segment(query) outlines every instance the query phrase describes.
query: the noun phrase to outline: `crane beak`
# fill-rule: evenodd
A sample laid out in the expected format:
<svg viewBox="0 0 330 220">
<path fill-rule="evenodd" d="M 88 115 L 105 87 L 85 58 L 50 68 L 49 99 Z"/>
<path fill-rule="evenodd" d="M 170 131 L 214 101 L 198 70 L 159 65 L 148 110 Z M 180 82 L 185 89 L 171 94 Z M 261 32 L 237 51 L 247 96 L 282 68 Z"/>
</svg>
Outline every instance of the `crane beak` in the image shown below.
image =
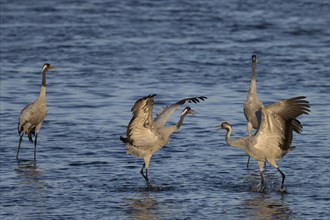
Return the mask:
<svg viewBox="0 0 330 220">
<path fill-rule="evenodd" d="M 221 123 L 221 124 L 217 126 L 217 128 L 218 130 L 225 129 L 227 128 L 224 126 L 224 123 Z"/>
<path fill-rule="evenodd" d="M 191 109 L 189 109 L 191 110 L 187 113 L 193 115 L 194 117 L 197 113 L 197 112 Z"/>
<path fill-rule="evenodd" d="M 51 66 L 50 65 L 49 70 L 53 70 L 58 69 L 53 66 Z"/>
</svg>

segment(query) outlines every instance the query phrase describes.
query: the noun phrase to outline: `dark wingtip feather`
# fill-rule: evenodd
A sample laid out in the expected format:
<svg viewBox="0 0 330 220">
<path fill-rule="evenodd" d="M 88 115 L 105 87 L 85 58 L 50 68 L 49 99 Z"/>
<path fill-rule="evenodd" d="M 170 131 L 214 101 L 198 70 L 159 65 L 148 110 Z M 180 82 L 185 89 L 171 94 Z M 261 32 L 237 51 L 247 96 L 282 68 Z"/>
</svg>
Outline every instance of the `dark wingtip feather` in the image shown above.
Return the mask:
<svg viewBox="0 0 330 220">
<path fill-rule="evenodd" d="M 143 99 L 145 100 L 149 98 L 154 98 L 152 97 L 156 96 L 156 94 L 151 94 L 153 95 L 149 95 L 142 98 Z"/>
<path fill-rule="evenodd" d="M 137 108 L 142 106 L 143 105 L 139 104 L 142 100 L 146 101 L 147 100 L 154 97 L 155 96 L 157 95 L 155 94 L 151 94 L 153 95 L 149 95 L 141 98 L 137 100 L 131 109 L 131 112 L 134 112 Z"/>
<path fill-rule="evenodd" d="M 30 133 L 28 136 L 29 142 L 33 143 L 32 135 Z"/>
<path fill-rule="evenodd" d="M 300 121 L 296 119 L 295 119 L 291 121 L 293 128 L 293 129 L 296 133 L 301 134 L 303 126 L 302 128 L 302 126 Z"/>
<path fill-rule="evenodd" d="M 204 96 L 198 96 L 200 97 L 195 97 L 187 99 L 189 103 L 193 102 L 196 103 L 200 103 L 198 102 L 203 101 L 208 98 Z"/>
<path fill-rule="evenodd" d="M 125 143 L 129 142 L 128 141 L 128 138 L 123 138 L 125 137 L 120 136 L 120 140 Z"/>
<path fill-rule="evenodd" d="M 187 98 L 182 100 L 176 103 L 182 105 L 187 102 L 190 103 L 200 103 L 198 102 L 203 101 L 208 98 L 204 96 L 199 96 L 201 97 L 197 97 Z"/>
</svg>

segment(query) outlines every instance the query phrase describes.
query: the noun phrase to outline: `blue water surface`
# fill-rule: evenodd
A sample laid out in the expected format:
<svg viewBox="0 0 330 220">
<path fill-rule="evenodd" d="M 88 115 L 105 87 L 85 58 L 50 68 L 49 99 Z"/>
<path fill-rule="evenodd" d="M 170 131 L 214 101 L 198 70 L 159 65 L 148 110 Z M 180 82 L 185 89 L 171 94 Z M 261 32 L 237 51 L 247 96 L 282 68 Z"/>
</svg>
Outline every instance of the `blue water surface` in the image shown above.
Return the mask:
<svg viewBox="0 0 330 220">
<path fill-rule="evenodd" d="M 330 57 L 329 0 L 224 1 L 220 0 L 117 1 L 97 0 L 93 1 L 63 0 L 49 1 L 1 0 L 1 43 L 0 47 L 1 69 L 1 94 L 0 205 L 1 219 L 243 219 L 328 219 L 330 214 L 330 160 L 329 127 Z M 296 96 L 307 96 L 311 106 L 311 115 L 299 117 L 304 127 L 302 135 L 294 135 L 293 145 L 297 148 L 278 162 L 286 176 L 285 185 L 287 193 L 280 193 L 281 175 L 269 164 L 265 171 L 266 191 L 262 193 L 256 191 L 260 178 L 256 161 L 251 158 L 250 167 L 246 169 L 247 155 L 242 151 L 227 145 L 224 140 L 225 132 L 216 130 L 216 126 L 225 120 L 233 124 L 233 137 L 247 136 L 246 120 L 243 113 L 243 104 L 246 97 L 251 76 L 251 54 L 257 54 L 257 84 L 259 97 L 266 104 Z M 155 92 L 155 113 L 165 106 L 187 97 L 208 96 L 207 101 L 188 105 L 198 113 L 193 117 L 187 117 L 181 129 L 172 136 L 171 142 L 152 157 L 149 173 L 154 188 L 148 189 L 140 173 L 143 160 L 126 154 L 126 149 L 118 137 L 126 134 L 126 127 L 131 117 L 130 109 L 137 99 Z M 33 164 L 33 145 L 24 138 L 19 161 L 15 158 L 18 141 L 17 122 L 21 109 L 38 96 L 41 82 L 41 68 L 46 61 L 59 69 L 47 73 L 47 96 L 48 114 L 38 137 L 37 164 Z M 169 124 L 177 123 L 179 111 L 171 117 Z"/>
</svg>

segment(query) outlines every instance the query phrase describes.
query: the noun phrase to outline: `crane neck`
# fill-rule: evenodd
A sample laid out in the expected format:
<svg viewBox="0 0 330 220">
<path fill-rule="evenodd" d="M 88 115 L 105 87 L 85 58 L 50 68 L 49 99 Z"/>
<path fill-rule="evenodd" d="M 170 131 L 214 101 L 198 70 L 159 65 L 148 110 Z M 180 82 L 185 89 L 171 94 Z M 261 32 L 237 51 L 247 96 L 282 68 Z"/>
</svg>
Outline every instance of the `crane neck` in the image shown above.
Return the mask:
<svg viewBox="0 0 330 220">
<path fill-rule="evenodd" d="M 252 76 L 250 84 L 249 93 L 255 93 L 257 92 L 256 79 L 256 62 L 253 62 L 252 65 Z"/>
<path fill-rule="evenodd" d="M 184 115 L 181 115 L 179 120 L 176 125 L 177 130 L 178 129 L 182 126 L 184 119 L 185 118 L 187 114 L 182 114 Z"/>
<path fill-rule="evenodd" d="M 230 136 L 232 132 L 232 128 L 227 128 L 226 131 L 227 129 L 226 137 L 225 139 L 228 145 L 230 145 L 230 146 L 239 148 L 245 151 L 245 145 L 244 142 L 243 144 L 244 140 L 238 139 L 233 139 L 235 140 L 230 139 Z"/>
<path fill-rule="evenodd" d="M 226 132 L 227 130 L 225 139 L 227 143 L 227 144 L 231 145 L 232 147 L 231 142 L 230 136 L 232 132 L 232 129 L 231 128 L 227 128 L 226 130 Z"/>
<path fill-rule="evenodd" d="M 165 139 L 168 139 L 172 133 L 173 133 L 181 127 L 183 123 L 184 119 L 187 114 L 182 114 L 180 118 L 176 125 L 175 125 L 161 129 L 162 134 L 164 135 Z"/>
<path fill-rule="evenodd" d="M 40 91 L 39 99 L 45 99 L 46 97 L 46 77 L 47 69 L 44 69 L 42 72 L 42 83 Z"/>
<path fill-rule="evenodd" d="M 46 87 L 46 77 L 47 69 L 44 69 L 42 72 L 42 86 Z"/>
<path fill-rule="evenodd" d="M 252 62 L 252 79 L 256 79 L 256 62 Z"/>
</svg>

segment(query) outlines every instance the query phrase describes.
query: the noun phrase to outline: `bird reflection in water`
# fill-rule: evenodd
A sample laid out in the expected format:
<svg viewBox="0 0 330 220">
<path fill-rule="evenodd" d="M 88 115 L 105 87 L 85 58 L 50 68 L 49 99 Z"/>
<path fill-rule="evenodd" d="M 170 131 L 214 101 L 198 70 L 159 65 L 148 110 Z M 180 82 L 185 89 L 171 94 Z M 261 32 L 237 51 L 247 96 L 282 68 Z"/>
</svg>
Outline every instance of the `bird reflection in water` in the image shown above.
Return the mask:
<svg viewBox="0 0 330 220">
<path fill-rule="evenodd" d="M 275 202 L 273 197 L 268 197 L 264 194 L 260 194 L 262 195 L 258 195 L 251 199 L 245 200 L 243 203 L 244 207 L 252 211 L 251 215 L 252 219 L 290 219 L 290 215 L 292 218 L 292 212 L 287 204 L 283 201 L 283 195 L 282 193 L 281 197 L 277 200 Z"/>
<path fill-rule="evenodd" d="M 39 186 L 43 185 L 42 181 L 40 181 L 40 179 L 44 174 L 42 170 L 37 166 L 35 162 L 30 161 L 26 160 L 17 160 L 17 164 L 18 166 L 16 170 L 17 176 L 21 178 L 23 182 L 22 183 L 29 185 L 34 185 Z"/>
<path fill-rule="evenodd" d="M 158 219 L 153 215 L 152 211 L 155 205 L 156 205 L 156 201 L 148 194 L 146 194 L 141 198 L 133 198 L 127 199 L 127 202 L 130 208 L 131 215 L 131 219 L 138 220 L 149 220 Z"/>
</svg>

